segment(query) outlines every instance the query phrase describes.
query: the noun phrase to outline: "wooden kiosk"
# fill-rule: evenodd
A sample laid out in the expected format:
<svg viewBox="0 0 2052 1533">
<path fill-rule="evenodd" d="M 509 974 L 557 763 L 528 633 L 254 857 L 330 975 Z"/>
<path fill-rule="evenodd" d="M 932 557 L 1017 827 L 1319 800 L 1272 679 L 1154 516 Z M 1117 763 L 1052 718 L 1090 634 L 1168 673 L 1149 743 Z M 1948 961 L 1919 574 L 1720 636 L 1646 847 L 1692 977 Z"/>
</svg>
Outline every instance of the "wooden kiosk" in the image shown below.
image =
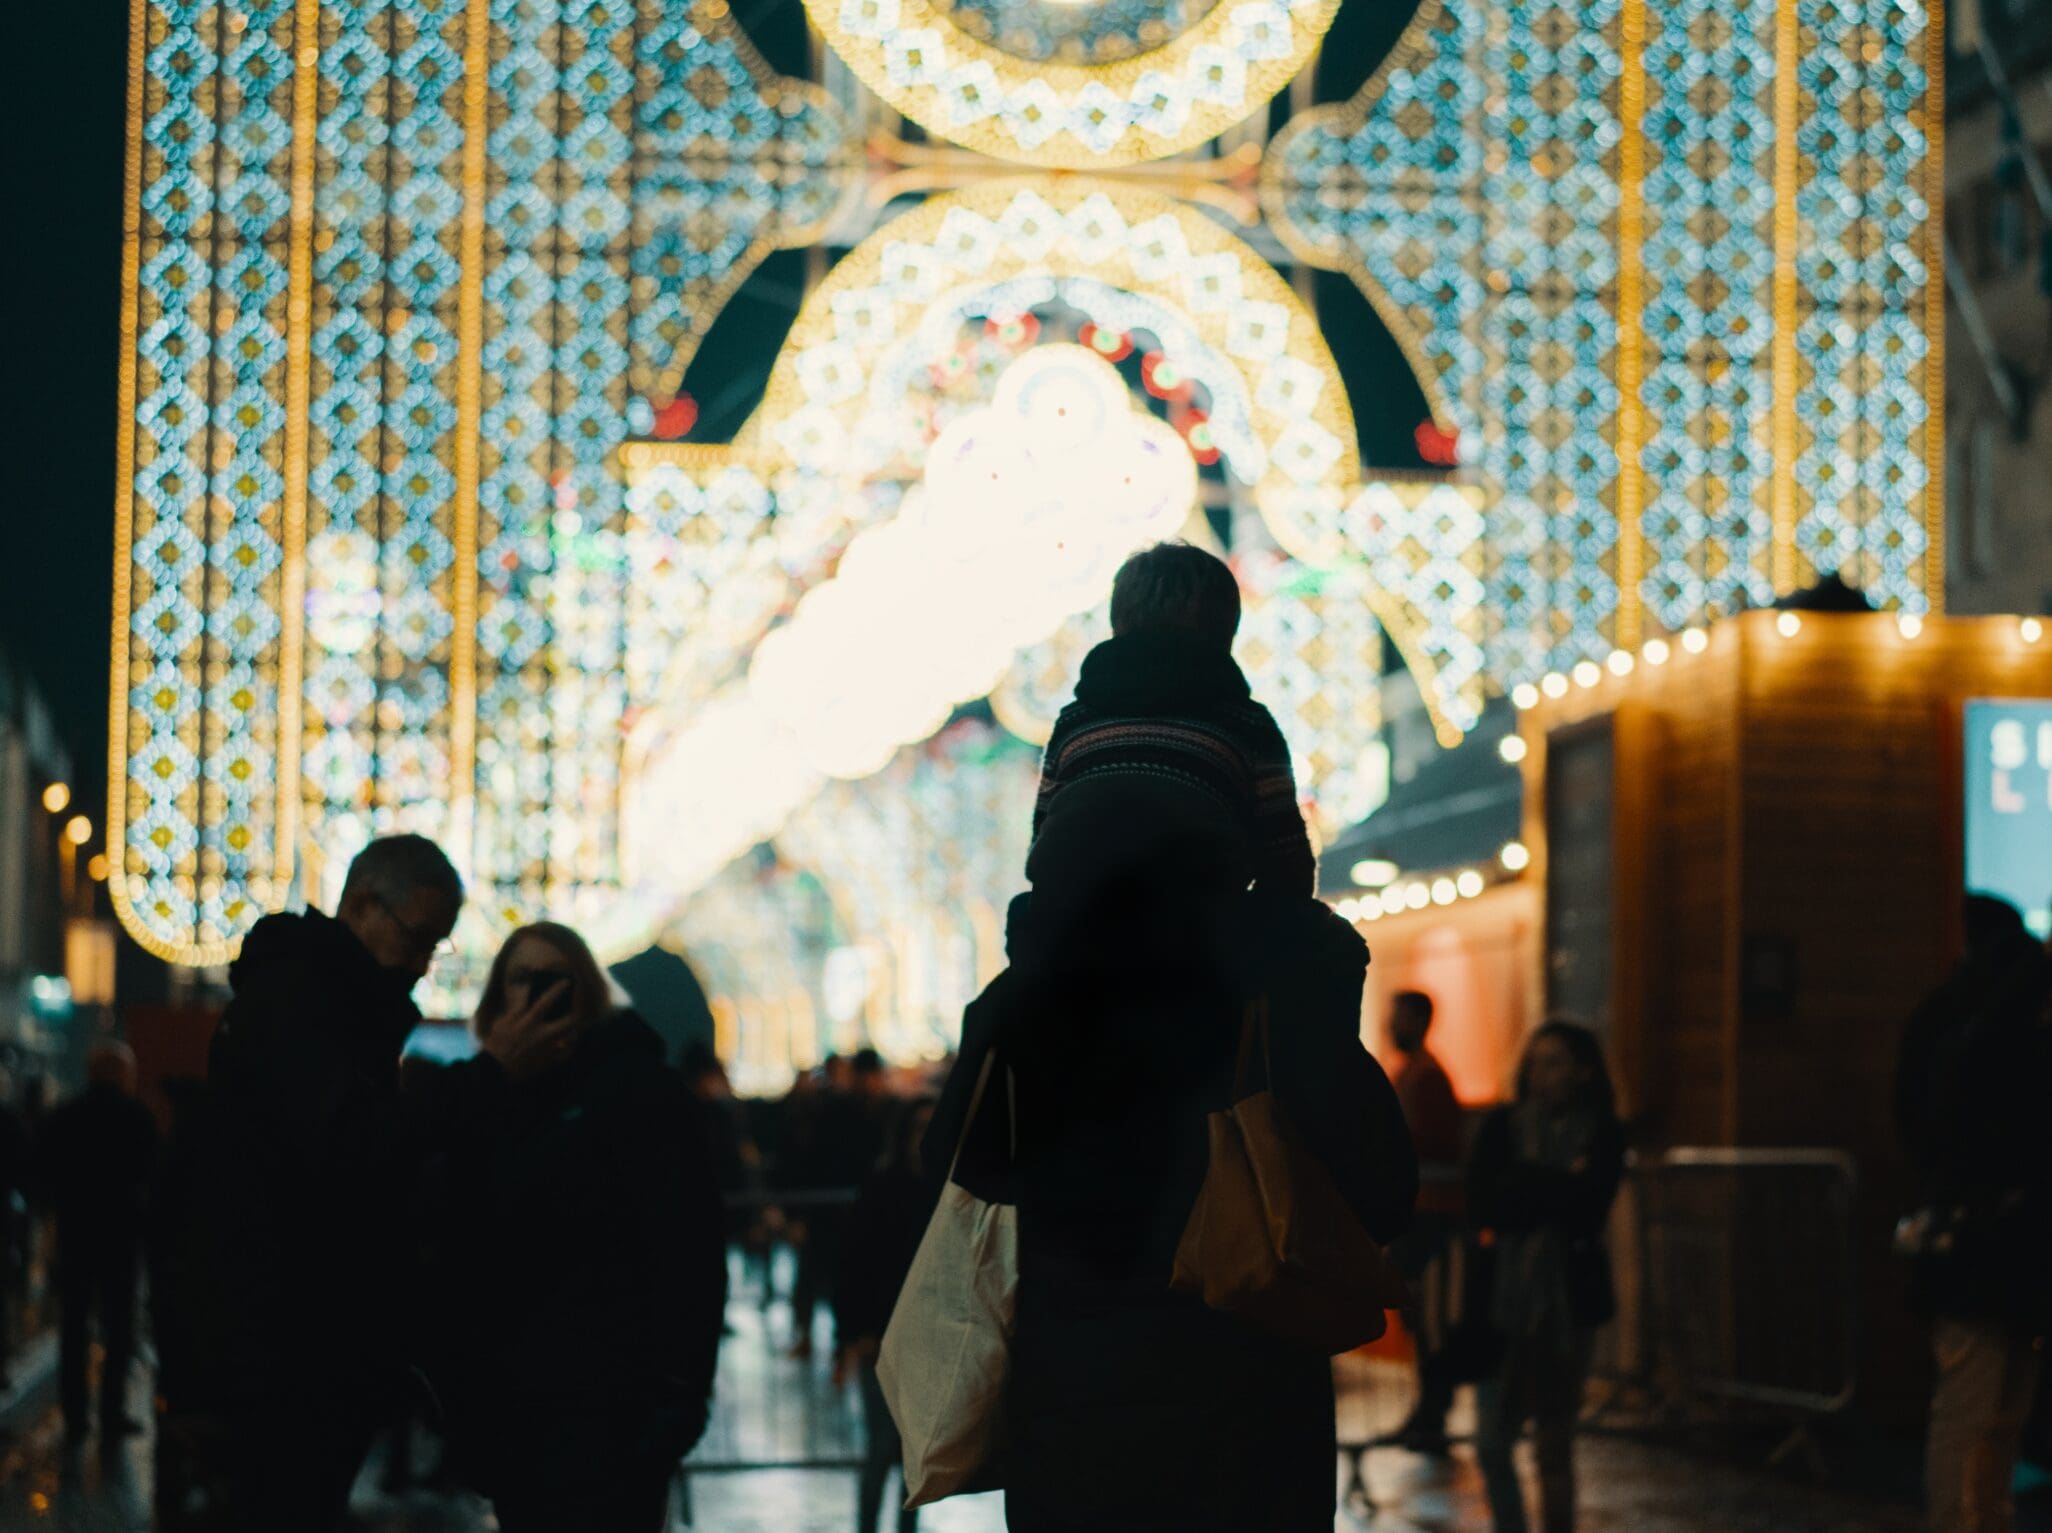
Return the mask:
<svg viewBox="0 0 2052 1533">
<path fill-rule="evenodd" d="M 1888 1231 L 1911 1195 L 1892 1120 L 1892 1085 L 1902 1021 L 1958 957 L 1960 904 L 1967 882 L 1963 819 L 1971 795 L 1995 795 L 2038 835 L 2052 827 L 2052 728 L 2010 772 L 1968 775 L 1965 730 L 1972 700 L 2052 698 L 2052 634 L 2031 618 L 1902 619 L 1892 614 L 1758 611 L 1520 689 L 1528 845 L 1544 908 L 1540 984 L 1548 1010 L 1580 1014 L 1606 1035 L 1626 1109 L 1650 1145 L 1821 1147 L 1850 1152 L 1859 1168 L 1854 1240 L 1861 1308 L 1860 1391 L 1866 1413 L 1899 1422 L 1914 1414 L 1922 1341 L 1907 1311 L 1904 1276 L 1888 1254 Z M 2052 857 L 2046 858 L 2038 907 L 2052 890 Z"/>
</svg>

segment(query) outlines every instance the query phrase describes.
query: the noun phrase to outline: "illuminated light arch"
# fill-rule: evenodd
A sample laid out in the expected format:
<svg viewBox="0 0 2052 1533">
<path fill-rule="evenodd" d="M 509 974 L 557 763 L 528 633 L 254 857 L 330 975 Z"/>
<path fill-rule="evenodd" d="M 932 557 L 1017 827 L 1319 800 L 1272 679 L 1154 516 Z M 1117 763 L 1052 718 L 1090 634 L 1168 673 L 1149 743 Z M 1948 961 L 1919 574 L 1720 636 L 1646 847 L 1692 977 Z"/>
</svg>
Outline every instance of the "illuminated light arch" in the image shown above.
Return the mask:
<svg viewBox="0 0 2052 1533">
<path fill-rule="evenodd" d="M 1361 559 L 1365 551 L 1332 533 L 1363 488 L 1354 421 L 1346 389 L 1313 315 L 1293 288 L 1246 244 L 1184 203 L 1122 184 L 1079 178 L 1020 178 L 935 198 L 879 229 L 845 257 L 807 299 L 774 365 L 763 402 L 737 435 L 733 453 L 768 470 L 780 488 L 795 488 L 829 510 L 847 504 L 848 444 L 864 441 L 864 416 L 874 406 L 869 386 L 936 307 L 964 289 L 993 289 L 1039 277 L 1122 291 L 1163 308 L 1234 375 L 1233 392 L 1251 402 L 1247 444 L 1235 471 L 1251 457 L 1259 472 L 1243 475 L 1270 530 L 1289 553 L 1314 565 Z M 1465 673 L 1450 687 L 1435 677 L 1431 624 L 1419 606 L 1372 578 L 1363 594 L 1412 669 L 1441 738 L 1454 740 L 1480 715 L 1480 678 Z M 702 475 L 726 461 L 715 450 L 642 443 L 622 454 L 631 478 L 669 464 Z M 809 534 L 824 544 L 837 529 L 829 522 Z"/>
<path fill-rule="evenodd" d="M 861 186 L 853 171 L 856 152 L 849 126 L 831 97 L 817 86 L 775 74 L 731 20 L 720 42 L 731 47 L 768 108 L 778 114 L 783 157 L 824 173 L 766 183 L 755 163 L 722 156 L 713 161 L 727 172 L 720 180 L 705 179 L 705 163 L 677 167 L 674 185 L 660 185 L 636 212 L 637 225 L 657 225 L 668 215 L 667 241 L 658 249 L 653 227 L 644 232 L 636 256 L 635 290 L 641 307 L 636 319 L 631 386 L 658 410 L 676 397 L 691 363 L 718 315 L 772 251 L 810 246 L 822 236 Z M 689 250 L 690 227 L 714 203 L 745 204 L 753 231 L 722 228 L 724 247 L 739 233 L 753 234 L 726 265 L 712 252 Z"/>
<path fill-rule="evenodd" d="M 859 78 L 893 107 L 941 139 L 1015 163 L 1070 169 L 1104 169 L 1167 157 L 1207 142 L 1262 108 L 1307 63 L 1331 24 L 1340 0 L 1237 0 L 1216 5 L 1169 42 L 1115 61 L 1083 64 L 1024 58 L 973 35 L 934 0 L 806 0 L 806 9 L 828 42 Z"/>
<path fill-rule="evenodd" d="M 764 108 L 720 0 L 554 0 L 518 6 L 395 0 L 365 9 L 286 0 L 251 3 L 234 47 L 174 0 L 133 0 L 108 811 L 117 913 L 148 949 L 176 962 L 220 962 L 259 913 L 293 903 L 356 829 L 439 829 L 494 908 L 581 910 L 618 892 L 617 784 L 628 698 L 620 445 L 636 411 L 629 371 L 675 361 L 674 344 L 635 344 L 662 175 L 681 164 L 706 206 L 708 270 L 748 251 L 777 186 L 830 197 L 836 139 Z M 1438 0 L 1386 68 L 1372 113 L 1327 109 L 1281 136 L 1262 169 L 1274 229 L 1345 265 L 1351 247 L 1414 332 L 1428 399 L 1454 418 L 1472 484 L 1325 485 L 1261 505 L 1286 547 L 1362 559 L 1425 631 L 1389 622 L 1449 715 L 1476 637 L 1447 614 L 1479 578 L 1482 670 L 1497 688 L 1796 584 L 1840 561 L 1885 604 L 1921 611 L 1943 590 L 1942 28 L 1924 4 L 1834 7 L 1811 0 Z M 760 470 L 780 575 L 799 582 L 829 561 L 846 480 L 800 472 L 765 443 Z M 370 568 L 380 573 L 377 650 L 406 657 L 400 676 L 310 617 L 308 599 L 347 606 Z M 708 62 L 746 98 L 706 99 L 676 145 L 658 144 L 672 91 Z M 564 37 L 622 65 L 563 79 Z"/>
<path fill-rule="evenodd" d="M 1452 177 L 1467 146 L 1449 128 L 1476 90 L 1458 64 L 1470 38 L 1463 11 L 1445 0 L 1425 0 L 1389 54 L 1351 99 L 1298 114 L 1271 140 L 1262 160 L 1258 188 L 1268 227 L 1291 254 L 1307 265 L 1345 275 L 1355 284 L 1397 342 L 1423 391 L 1435 423 L 1443 429 L 1472 430 L 1476 415 L 1467 396 L 1480 356 L 1469 337 L 1479 296 L 1461 236 L 1479 237 L 1482 212 L 1459 196 Z M 1430 221 L 1447 235 L 1444 250 L 1350 238 L 1319 172 L 1328 168 L 1328 146 L 1352 141 L 1396 95 L 1404 98 L 1396 109 L 1450 91 L 1454 100 L 1434 102 L 1429 112 L 1434 131 L 1393 152 L 1377 185 L 1363 178 L 1349 187 L 1359 198 L 1347 212 L 1361 221 L 1396 227 Z M 1309 196 L 1321 215 L 1313 222 L 1299 202 Z"/>
</svg>

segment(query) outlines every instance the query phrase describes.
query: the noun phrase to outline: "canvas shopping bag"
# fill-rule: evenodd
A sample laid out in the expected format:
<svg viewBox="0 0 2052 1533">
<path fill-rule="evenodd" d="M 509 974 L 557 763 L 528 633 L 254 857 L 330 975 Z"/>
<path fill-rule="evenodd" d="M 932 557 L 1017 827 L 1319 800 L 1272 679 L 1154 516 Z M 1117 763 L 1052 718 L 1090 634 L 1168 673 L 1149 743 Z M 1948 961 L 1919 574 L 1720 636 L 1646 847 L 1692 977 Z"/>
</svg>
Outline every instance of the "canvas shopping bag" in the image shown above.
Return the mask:
<svg viewBox="0 0 2052 1533">
<path fill-rule="evenodd" d="M 991 1488 L 980 1477 L 1000 1444 L 1003 1398 L 1007 1380 L 1018 1270 L 1016 1208 L 979 1199 L 954 1180 L 963 1153 L 958 1141 L 945 1184 L 883 1338 L 877 1367 L 879 1383 L 902 1439 L 906 1506 L 917 1507 L 961 1492 Z M 963 1140 L 973 1131 L 994 1067 L 994 1049 L 983 1062 L 965 1122 Z"/>
<path fill-rule="evenodd" d="M 1376 1340 L 1386 1331 L 1386 1310 L 1403 1305 L 1409 1296 L 1401 1276 L 1343 1197 L 1330 1173 L 1293 1129 L 1273 1093 L 1268 1068 L 1268 1012 L 1265 1000 L 1251 1004 L 1244 1024 L 1230 1106 L 1208 1116 L 1210 1165 L 1175 1255 L 1172 1287 L 1199 1295 L 1209 1307 L 1239 1315 L 1263 1331 L 1337 1354 Z M 1258 1051 L 1264 1076 L 1258 1088 L 1252 1078 Z"/>
</svg>

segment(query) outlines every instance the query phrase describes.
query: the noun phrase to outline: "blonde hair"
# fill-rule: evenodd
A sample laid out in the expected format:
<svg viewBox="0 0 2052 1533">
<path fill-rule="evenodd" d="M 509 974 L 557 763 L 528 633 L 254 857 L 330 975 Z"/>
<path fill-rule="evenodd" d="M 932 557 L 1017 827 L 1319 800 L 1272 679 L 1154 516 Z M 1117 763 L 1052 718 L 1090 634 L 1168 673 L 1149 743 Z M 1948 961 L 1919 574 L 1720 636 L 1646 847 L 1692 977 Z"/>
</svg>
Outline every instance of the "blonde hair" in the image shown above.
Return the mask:
<svg viewBox="0 0 2052 1533">
<path fill-rule="evenodd" d="M 532 938 L 549 946 L 567 961 L 571 976 L 571 1013 L 588 1025 L 614 1006 L 614 989 L 585 940 L 571 928 L 555 922 L 543 921 L 522 926 L 510 934 L 495 956 L 472 1024 L 473 1032 L 481 1039 L 487 1036 L 493 1023 L 506 1012 L 507 973 L 511 953 L 523 938 Z"/>
</svg>

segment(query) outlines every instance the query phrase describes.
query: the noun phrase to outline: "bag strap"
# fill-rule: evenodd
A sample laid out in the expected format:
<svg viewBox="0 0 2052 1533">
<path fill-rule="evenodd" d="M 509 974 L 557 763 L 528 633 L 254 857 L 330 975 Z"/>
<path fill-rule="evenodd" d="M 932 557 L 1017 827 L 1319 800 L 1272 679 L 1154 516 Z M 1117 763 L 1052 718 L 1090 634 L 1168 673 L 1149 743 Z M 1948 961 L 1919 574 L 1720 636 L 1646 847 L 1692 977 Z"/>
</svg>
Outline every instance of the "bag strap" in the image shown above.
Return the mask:
<svg viewBox="0 0 2052 1533">
<path fill-rule="evenodd" d="M 946 1180 L 954 1182 L 964 1146 L 974 1130 L 996 1062 L 998 1049 L 993 1045 L 985 1053 L 963 1122 L 963 1126 L 950 1159 Z M 1017 1120 L 1016 1075 L 1008 1064 L 1004 1069 L 1004 1084 L 1006 1096 L 1006 1150 L 1008 1164 L 1015 1164 L 1017 1157 Z"/>
<path fill-rule="evenodd" d="M 1233 1077 L 1232 1099 L 1236 1102 L 1263 1089 L 1272 1089 L 1273 1077 L 1270 1049 L 1270 1015 L 1268 998 L 1264 993 L 1250 1001 L 1245 1010 Z M 1261 1084 L 1257 1086 L 1253 1080 L 1254 1060 L 1258 1043 L 1261 1071 Z"/>
<path fill-rule="evenodd" d="M 950 1159 L 946 1181 L 953 1182 L 963 1147 L 974 1127 L 993 1068 L 996 1052 L 994 1047 L 986 1050 L 963 1122 L 963 1127 Z M 1007 1074 L 1008 1092 L 1010 1088 L 1010 1073 L 1008 1069 Z M 1015 1142 L 1015 1125 L 1012 1130 Z"/>
</svg>

